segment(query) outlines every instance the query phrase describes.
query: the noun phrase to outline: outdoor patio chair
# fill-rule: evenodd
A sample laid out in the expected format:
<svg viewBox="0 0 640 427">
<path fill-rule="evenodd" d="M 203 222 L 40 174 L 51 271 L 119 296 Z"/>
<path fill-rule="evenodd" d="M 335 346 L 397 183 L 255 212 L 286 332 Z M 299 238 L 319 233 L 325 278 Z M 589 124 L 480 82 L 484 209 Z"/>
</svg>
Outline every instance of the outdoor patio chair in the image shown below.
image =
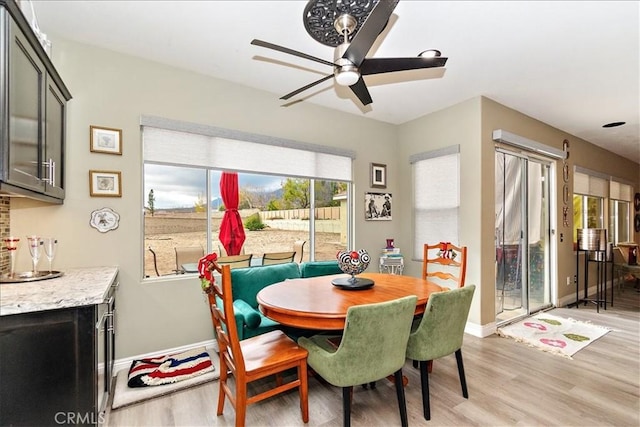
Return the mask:
<svg viewBox="0 0 640 427">
<path fill-rule="evenodd" d="M 294 261 L 300 264 L 301 263 L 303 262 L 304 251 L 304 247 L 307 241 L 303 240 L 298 240 L 294 242 L 293 249 L 295 253 L 295 256 Z"/>
<path fill-rule="evenodd" d="M 187 271 L 183 268 L 183 264 L 190 264 L 197 263 L 204 255 L 204 248 L 201 246 L 195 246 L 193 247 L 176 247 L 174 248 L 176 256 L 176 273 L 181 274 L 185 273 Z"/>
<path fill-rule="evenodd" d="M 289 251 L 287 252 L 281 252 L 267 253 L 263 254 L 262 261 L 262 265 L 268 265 L 288 263 L 293 262 L 296 251 Z"/>
<path fill-rule="evenodd" d="M 252 254 L 241 254 L 243 255 L 223 256 L 218 258 L 217 263 L 220 265 L 229 265 L 230 269 L 239 268 L 251 267 Z"/>
</svg>

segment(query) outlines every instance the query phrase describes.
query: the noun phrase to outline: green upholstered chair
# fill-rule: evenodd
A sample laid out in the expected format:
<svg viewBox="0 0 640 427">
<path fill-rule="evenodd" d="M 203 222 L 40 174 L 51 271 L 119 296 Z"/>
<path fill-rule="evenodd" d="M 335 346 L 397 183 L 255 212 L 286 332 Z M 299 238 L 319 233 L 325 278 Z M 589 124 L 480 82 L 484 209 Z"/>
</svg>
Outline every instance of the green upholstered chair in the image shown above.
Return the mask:
<svg viewBox="0 0 640 427">
<path fill-rule="evenodd" d="M 474 284 L 448 291 L 435 293 L 430 296 L 423 316 L 414 323 L 408 342 L 406 352 L 406 357 L 419 362 L 423 403 L 423 412 L 426 420 L 430 420 L 430 410 L 427 362 L 455 353 L 463 396 L 468 399 L 468 394 L 463 364 L 461 348 L 463 341 L 464 330 L 475 288 Z"/>
<path fill-rule="evenodd" d="M 343 389 L 343 421 L 345 427 L 350 425 L 351 396 L 354 385 L 367 384 L 394 374 L 398 402 L 402 425 L 408 425 L 402 374 L 402 367 L 406 361 L 405 352 L 417 299 L 414 295 L 381 303 L 353 306 L 348 309 L 342 336 L 316 335 L 309 338 L 301 337 L 297 343 L 309 352 L 307 363 L 320 376 L 329 383 Z"/>
<path fill-rule="evenodd" d="M 319 276 L 339 274 L 343 274 L 343 272 L 340 268 L 338 264 L 337 260 L 331 260 L 327 261 L 317 261 L 305 262 L 300 265 L 300 274 L 302 278 L 316 277 Z"/>
</svg>

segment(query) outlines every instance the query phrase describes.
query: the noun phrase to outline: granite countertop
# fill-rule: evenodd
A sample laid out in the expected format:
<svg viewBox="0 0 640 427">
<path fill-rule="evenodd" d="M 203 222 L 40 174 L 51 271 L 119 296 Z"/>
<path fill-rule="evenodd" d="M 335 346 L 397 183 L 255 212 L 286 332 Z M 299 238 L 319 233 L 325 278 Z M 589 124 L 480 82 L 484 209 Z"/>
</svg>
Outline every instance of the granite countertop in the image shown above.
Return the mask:
<svg viewBox="0 0 640 427">
<path fill-rule="evenodd" d="M 19 283 L 6 283 L 0 285 L 0 316 L 48 310 L 98 304 L 104 302 L 105 294 L 116 278 L 119 268 L 112 266 L 98 267 L 69 269 L 60 277 L 52 279 Z"/>
</svg>

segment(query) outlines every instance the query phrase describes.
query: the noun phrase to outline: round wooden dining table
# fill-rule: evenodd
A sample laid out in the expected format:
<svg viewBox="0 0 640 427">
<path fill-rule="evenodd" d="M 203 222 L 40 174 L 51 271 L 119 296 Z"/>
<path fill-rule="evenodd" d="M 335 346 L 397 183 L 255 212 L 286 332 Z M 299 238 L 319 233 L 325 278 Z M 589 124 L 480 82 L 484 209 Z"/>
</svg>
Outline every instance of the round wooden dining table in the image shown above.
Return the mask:
<svg viewBox="0 0 640 427">
<path fill-rule="evenodd" d="M 371 288 L 358 290 L 348 290 L 332 285 L 332 279 L 349 276 L 345 274 L 307 278 L 291 279 L 265 287 L 257 295 L 257 301 L 260 309 L 264 315 L 284 325 L 300 328 L 324 330 L 343 330 L 348 308 L 357 305 L 384 302 L 411 295 L 418 296 L 415 314 L 423 314 L 430 294 L 446 290 L 433 282 L 409 276 L 374 273 L 364 273 L 355 277 L 373 280 L 374 284 Z"/>
</svg>

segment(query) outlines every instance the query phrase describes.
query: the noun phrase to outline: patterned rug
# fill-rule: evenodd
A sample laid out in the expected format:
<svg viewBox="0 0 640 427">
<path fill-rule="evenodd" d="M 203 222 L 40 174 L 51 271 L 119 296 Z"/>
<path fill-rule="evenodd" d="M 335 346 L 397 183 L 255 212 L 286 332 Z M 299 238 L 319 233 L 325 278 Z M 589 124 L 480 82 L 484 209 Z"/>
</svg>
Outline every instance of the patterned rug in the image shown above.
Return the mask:
<svg viewBox="0 0 640 427">
<path fill-rule="evenodd" d="M 118 371 L 115 384 L 112 405 L 112 409 L 120 408 L 165 395 L 180 390 L 215 380 L 219 378 L 219 361 L 218 354 L 213 350 L 206 351 L 205 347 L 173 355 L 133 361 L 131 368 Z M 203 364 L 200 355 L 203 351 L 211 360 L 211 364 Z M 159 363 L 158 369 L 150 368 L 148 363 L 142 364 L 142 362 L 152 361 Z M 140 380 L 140 372 L 151 379 Z M 146 382 L 146 386 L 139 383 Z M 166 379 L 170 375 L 172 379 Z"/>
<path fill-rule="evenodd" d="M 573 355 L 609 332 L 609 328 L 592 324 L 564 318 L 545 313 L 539 313 L 518 322 L 497 329 L 498 335 L 511 338 L 535 348 L 572 359 Z"/>
</svg>

